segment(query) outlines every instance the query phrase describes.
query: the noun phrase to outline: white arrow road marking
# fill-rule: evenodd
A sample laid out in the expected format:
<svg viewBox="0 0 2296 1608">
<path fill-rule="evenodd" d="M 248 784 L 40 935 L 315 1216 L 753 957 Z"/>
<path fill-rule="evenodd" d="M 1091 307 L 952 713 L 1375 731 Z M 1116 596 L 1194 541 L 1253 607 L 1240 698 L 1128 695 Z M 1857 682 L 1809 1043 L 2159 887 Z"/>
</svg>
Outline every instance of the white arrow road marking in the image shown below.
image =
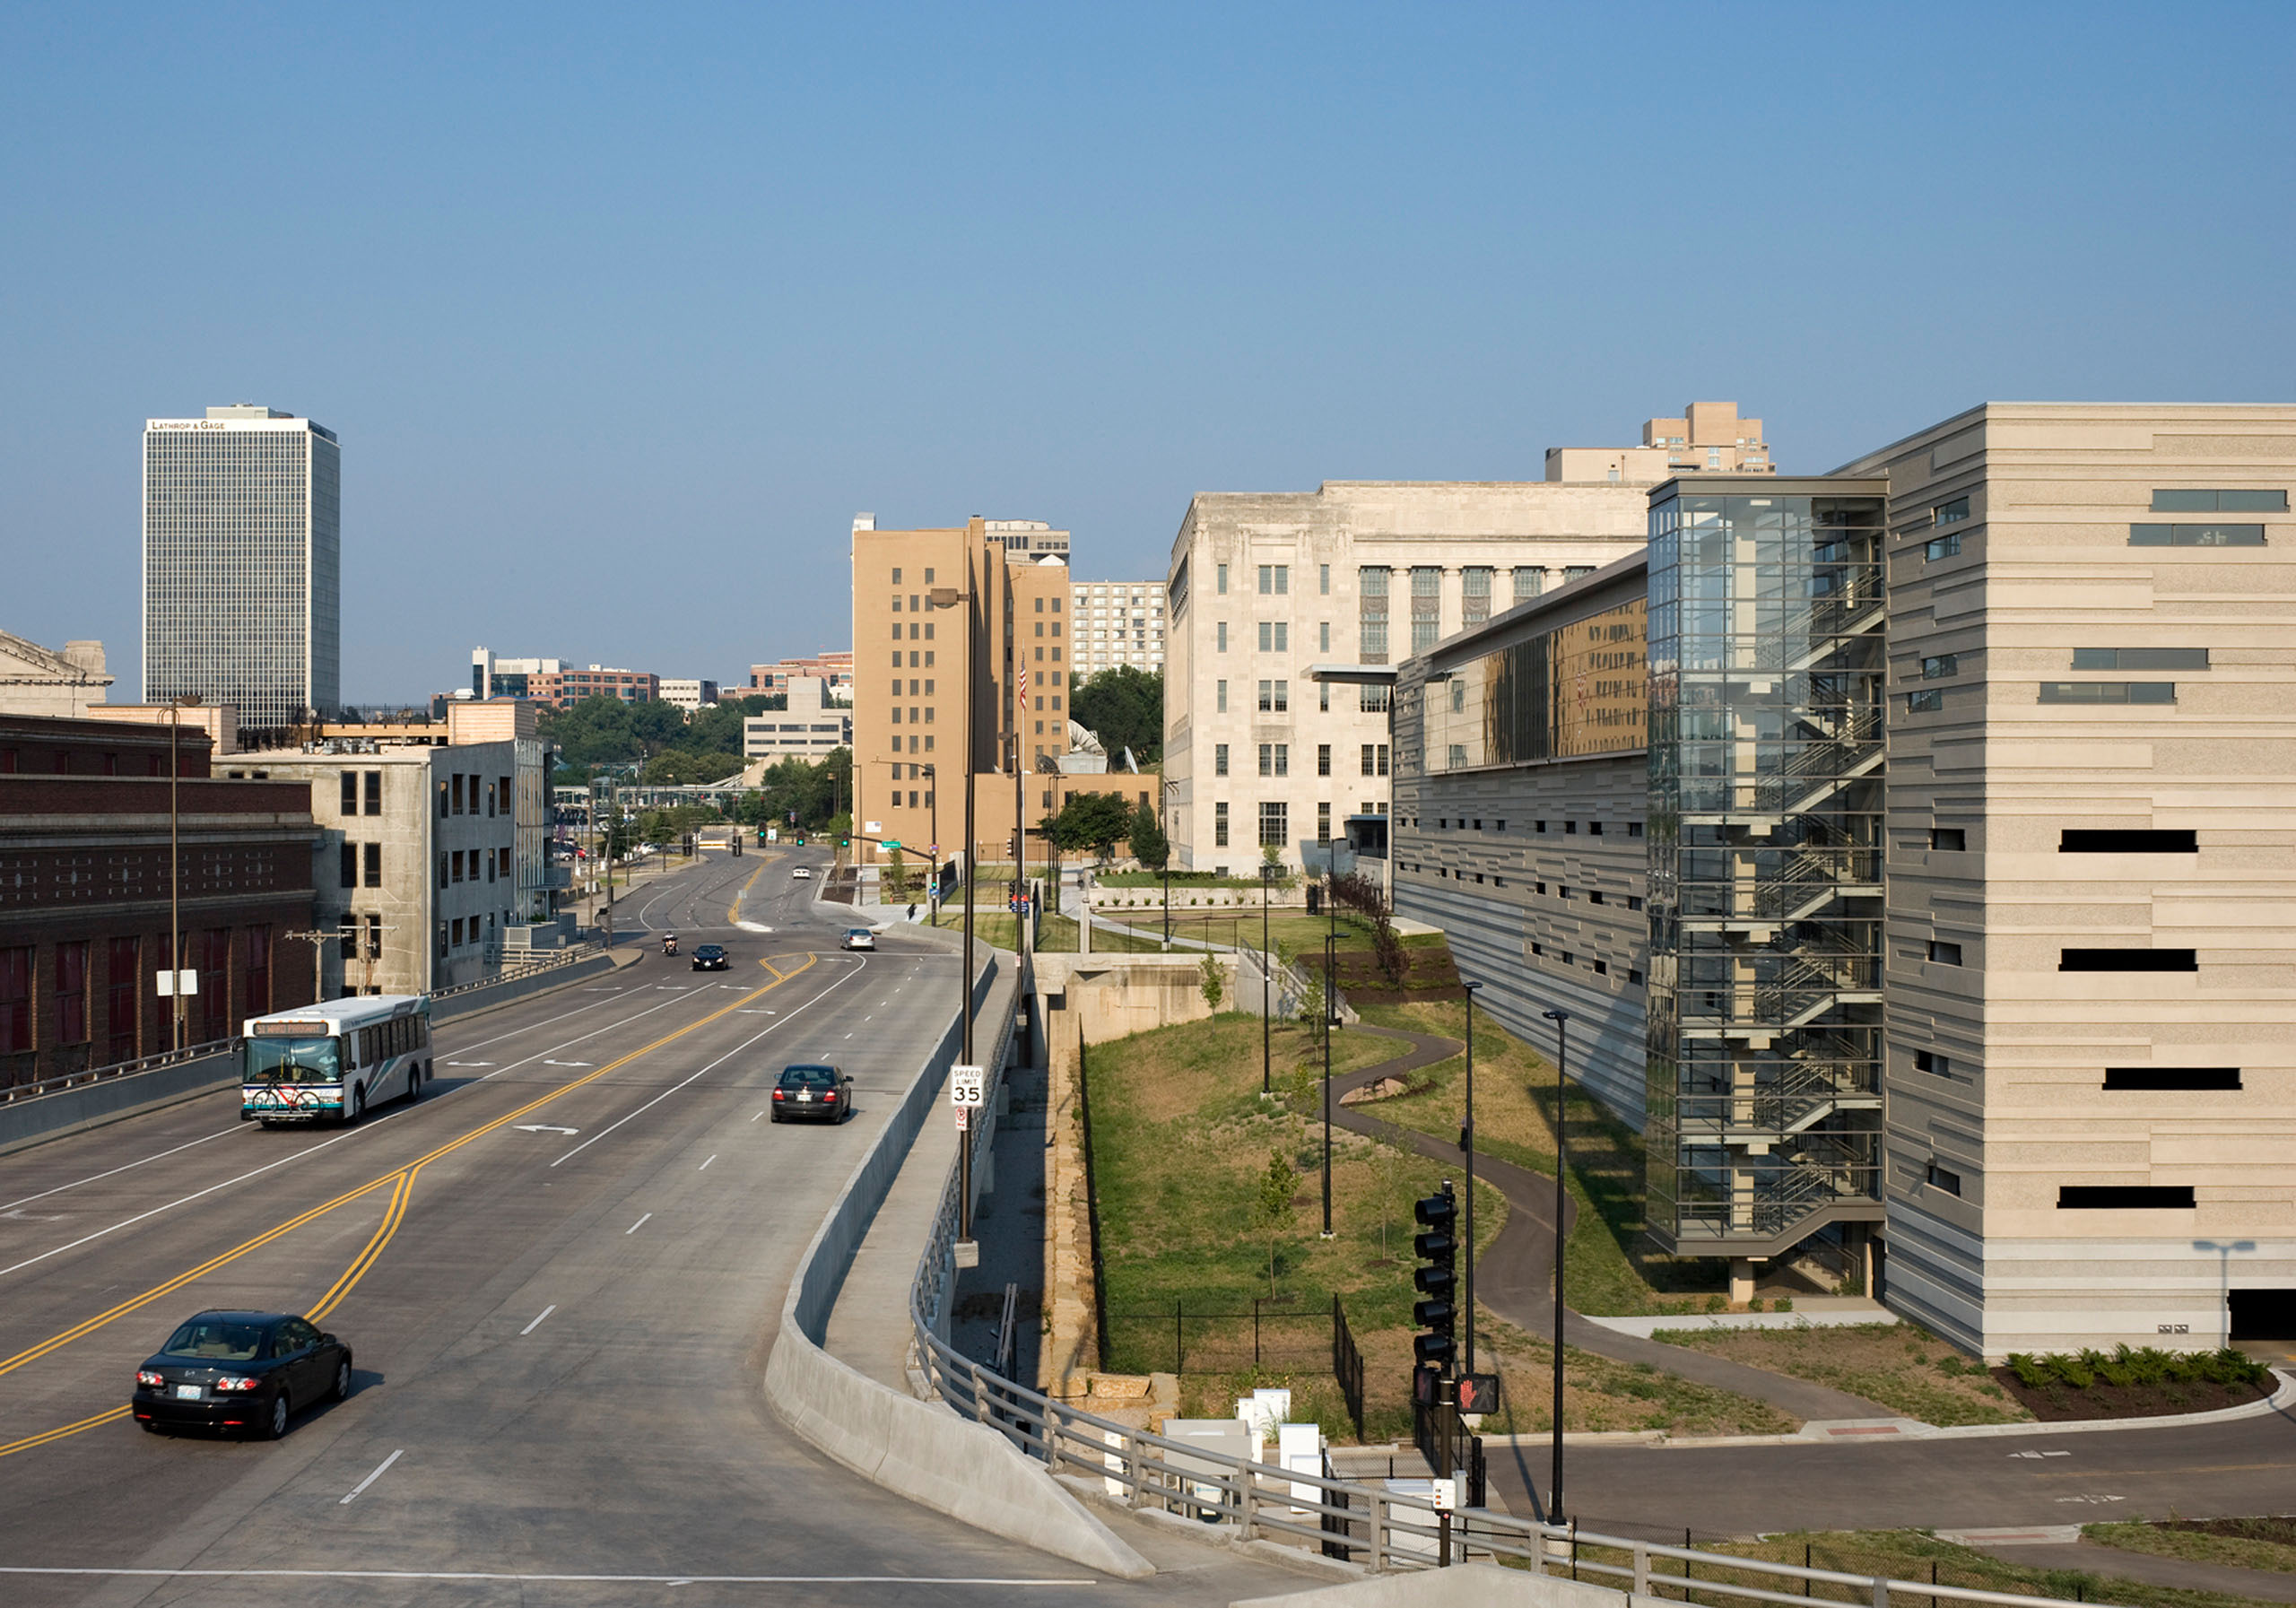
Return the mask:
<svg viewBox="0 0 2296 1608">
<path fill-rule="evenodd" d="M 444 1064 L 453 1067 L 480 1068 L 490 1067 L 497 1065 L 490 1062 L 461 1061 L 449 1061 Z"/>
<path fill-rule="evenodd" d="M 2037 1460 L 2047 1457 L 2066 1457 L 2072 1455 L 2069 1451 L 2061 1451 L 2022 1450 L 2006 1455 L 2013 1459 L 2025 1459 Z"/>
<path fill-rule="evenodd" d="M 520 1332 L 521 1336 L 530 1334 L 545 1319 L 555 1311 L 555 1305 L 552 1304 L 546 1308 Z"/>
<path fill-rule="evenodd" d="M 517 1125 L 519 1131 L 540 1133 L 547 1132 L 571 1135 L 578 1134 L 579 1130 L 576 1127 L 536 1124 L 538 1125 Z"/>
<path fill-rule="evenodd" d="M 574 1068 L 587 1068 L 594 1064 L 574 1061 L 546 1060 L 543 1063 L 547 1065 Z"/>
<path fill-rule="evenodd" d="M 20 1207 L 0 1213 L 0 1219 L 26 1221 L 65 1221 L 65 1216 L 59 1214 L 29 1214 Z"/>
<path fill-rule="evenodd" d="M 771 926 L 745 920 L 735 921 L 736 927 L 746 932 L 763 934 L 770 934 L 774 930 Z"/>
<path fill-rule="evenodd" d="M 348 1505 L 365 1491 L 403 1456 L 403 1448 L 395 1450 L 364 1479 L 340 1500 L 339 1505 Z"/>
</svg>

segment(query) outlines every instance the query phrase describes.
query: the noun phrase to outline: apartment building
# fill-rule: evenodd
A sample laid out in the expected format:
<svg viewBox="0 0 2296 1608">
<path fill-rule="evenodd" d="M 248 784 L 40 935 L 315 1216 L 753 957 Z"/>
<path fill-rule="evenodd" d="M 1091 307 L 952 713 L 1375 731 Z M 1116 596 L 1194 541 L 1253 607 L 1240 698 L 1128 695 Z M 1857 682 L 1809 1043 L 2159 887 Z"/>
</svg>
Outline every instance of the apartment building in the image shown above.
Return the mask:
<svg viewBox="0 0 2296 1608">
<path fill-rule="evenodd" d="M 528 676 L 528 698 L 566 708 L 592 697 L 604 696 L 632 702 L 658 700 L 662 694 L 661 678 L 651 673 L 592 665 L 583 668 L 564 667 L 555 672 L 542 672 Z"/>
<path fill-rule="evenodd" d="M 1161 581 L 1107 582 L 1075 582 L 1071 585 L 1070 618 L 1073 622 L 1074 673 L 1081 679 L 1122 665 L 1149 673 L 1161 673 L 1164 665 L 1165 593 Z"/>
<path fill-rule="evenodd" d="M 1395 884 L 1399 909 L 1445 924 L 1465 972 L 1517 1032 L 1551 1039 L 1543 1008 L 1570 1010 L 1574 1071 L 1645 1130 L 1651 1231 L 1670 1250 L 1728 1257 L 1742 1294 L 1763 1265 L 1822 1254 L 1865 1273 L 1887 1302 L 1979 1353 L 2296 1335 L 2296 864 L 2295 567 L 2288 563 L 2296 407 L 1989 404 L 1943 422 L 1822 477 L 1700 474 L 1650 491 L 1648 553 L 1440 645 L 1397 673 Z"/>
<path fill-rule="evenodd" d="M 1052 528 L 1047 522 L 1022 520 L 985 520 L 982 526 L 991 541 L 999 544 L 1015 561 L 1033 561 L 1057 554 L 1065 563 L 1071 549 L 1071 532 Z"/>
<path fill-rule="evenodd" d="M 662 678 L 659 682 L 659 694 L 661 700 L 692 713 L 719 701 L 719 685 L 714 681 L 697 678 Z"/>
<path fill-rule="evenodd" d="M 944 858 L 967 847 L 980 860 L 1010 861 L 1015 816 L 1026 823 L 1025 855 L 1033 861 L 1043 853 L 1038 823 L 1079 791 L 1111 792 L 1135 802 L 1151 797 L 1153 780 L 1131 774 L 1059 775 L 1062 758 L 1072 751 L 1069 705 L 1076 674 L 1074 593 L 1063 552 L 1019 549 L 996 531 L 983 519 L 944 529 L 882 530 L 865 514 L 856 518 L 852 551 L 856 667 L 852 732 L 857 860 L 873 865 L 892 843 L 909 852 L 937 844 Z M 974 779 L 974 821 L 969 840 L 962 816 L 966 765 Z M 933 603 L 935 589 L 954 589 L 961 598 L 944 607 Z M 970 689 L 967 682 L 967 628 L 973 646 Z"/>
<path fill-rule="evenodd" d="M 1172 786 L 1167 828 L 1179 865 L 1236 872 L 1257 864 L 1267 847 L 1296 867 L 1299 841 L 1343 835 L 1349 816 L 1385 816 L 1393 786 L 1386 686 L 1316 683 L 1308 674 L 1316 664 L 1391 665 L 1642 546 L 1648 486 L 1622 483 L 1326 482 L 1312 493 L 1203 493 L 1193 500 L 1175 541 L 1166 587 L 1170 617 L 1165 684 L 1165 776 Z"/>
<path fill-rule="evenodd" d="M 449 704 L 447 722 L 430 726 L 328 726 L 299 748 L 241 752 L 227 776 L 307 783 L 318 832 L 311 860 L 317 930 L 339 934 L 320 961 L 323 997 L 373 993 L 419 993 L 484 979 L 534 949 L 557 947 L 566 936 L 554 908 L 570 874 L 547 859 L 552 806 L 531 701 L 501 700 Z"/>
</svg>

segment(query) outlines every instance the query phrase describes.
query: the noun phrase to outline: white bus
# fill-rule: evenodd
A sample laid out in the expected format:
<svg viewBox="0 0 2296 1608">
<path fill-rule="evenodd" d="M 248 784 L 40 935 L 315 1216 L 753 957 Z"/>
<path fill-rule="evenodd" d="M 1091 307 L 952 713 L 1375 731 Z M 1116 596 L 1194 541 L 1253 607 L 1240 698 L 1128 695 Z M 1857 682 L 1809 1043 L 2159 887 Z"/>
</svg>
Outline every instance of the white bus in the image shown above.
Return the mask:
<svg viewBox="0 0 2296 1608">
<path fill-rule="evenodd" d="M 244 1021 L 241 1120 L 274 1124 L 355 1120 L 368 1108 L 396 1099 L 414 1100 L 431 1073 L 430 1000 L 426 995 L 348 997 Z"/>
</svg>

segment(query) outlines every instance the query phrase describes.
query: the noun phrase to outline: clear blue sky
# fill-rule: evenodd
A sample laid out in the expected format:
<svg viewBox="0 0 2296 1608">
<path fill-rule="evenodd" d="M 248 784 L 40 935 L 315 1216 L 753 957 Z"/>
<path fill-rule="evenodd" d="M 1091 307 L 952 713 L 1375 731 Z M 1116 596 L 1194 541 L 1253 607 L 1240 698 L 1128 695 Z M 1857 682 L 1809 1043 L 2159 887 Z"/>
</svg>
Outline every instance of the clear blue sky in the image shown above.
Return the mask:
<svg viewBox="0 0 2296 1608">
<path fill-rule="evenodd" d="M 862 508 L 891 526 L 1036 517 L 1074 530 L 1080 576 L 1158 576 L 1193 491 L 1307 488 L 1327 477 L 1538 478 L 1545 446 L 1616 443 L 1692 398 L 1733 398 L 1765 421 L 1783 468 L 1814 471 L 1985 398 L 2290 400 L 2293 5 L 2272 4 L 1447 7 L 530 6 L 10 6 L 0 12 L 0 626 L 48 644 L 100 635 L 135 695 L 140 422 L 246 399 L 317 417 L 344 443 L 344 696 L 415 696 L 460 681 L 472 645 L 709 676 L 848 639 L 847 529 Z"/>
</svg>

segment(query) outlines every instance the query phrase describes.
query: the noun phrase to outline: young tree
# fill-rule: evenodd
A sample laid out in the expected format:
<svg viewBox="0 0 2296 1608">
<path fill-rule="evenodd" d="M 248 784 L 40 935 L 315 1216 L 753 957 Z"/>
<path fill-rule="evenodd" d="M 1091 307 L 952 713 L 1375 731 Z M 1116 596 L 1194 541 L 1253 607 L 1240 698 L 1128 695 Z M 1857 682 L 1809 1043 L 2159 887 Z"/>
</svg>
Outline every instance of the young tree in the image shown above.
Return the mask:
<svg viewBox="0 0 2296 1608">
<path fill-rule="evenodd" d="M 1276 1295 L 1276 1257 L 1281 1236 L 1292 1219 L 1296 1179 L 1292 1167 L 1280 1147 L 1271 1147 L 1267 1169 L 1261 1178 L 1255 1202 L 1255 1221 L 1267 1236 L 1271 1299 Z"/>
<path fill-rule="evenodd" d="M 1133 855 L 1144 868 L 1160 872 L 1167 864 L 1170 855 L 1169 840 L 1152 808 L 1143 801 L 1133 813 L 1126 834 Z"/>
<path fill-rule="evenodd" d="M 1214 954 L 1206 952 L 1202 960 L 1200 969 L 1200 987 L 1208 1007 L 1213 1013 L 1217 1013 L 1224 995 L 1224 977 Z"/>
<path fill-rule="evenodd" d="M 891 850 L 883 874 L 884 903 L 902 903 L 908 901 L 911 894 L 910 879 L 902 850 L 897 847 Z"/>
</svg>

